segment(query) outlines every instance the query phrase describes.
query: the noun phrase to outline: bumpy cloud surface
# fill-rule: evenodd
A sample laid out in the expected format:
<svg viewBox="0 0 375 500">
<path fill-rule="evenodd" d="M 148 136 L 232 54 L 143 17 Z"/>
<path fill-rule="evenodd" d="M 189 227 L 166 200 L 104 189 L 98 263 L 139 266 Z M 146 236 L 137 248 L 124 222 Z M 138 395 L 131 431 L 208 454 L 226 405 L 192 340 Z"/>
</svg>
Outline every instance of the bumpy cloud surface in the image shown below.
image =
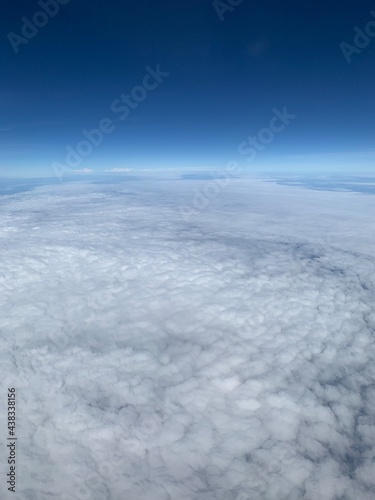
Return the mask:
<svg viewBox="0 0 375 500">
<path fill-rule="evenodd" d="M 197 210 L 197 192 L 210 192 L 205 181 L 171 181 L 107 184 L 68 184 L 0 197 L 0 330 L 0 374 L 4 389 L 0 404 L 4 416 L 6 387 L 17 387 L 17 497 L 30 500 L 106 500 L 284 500 L 375 499 L 375 357 L 374 336 L 375 322 L 374 197 L 352 193 L 318 192 L 261 182 L 234 180 Z"/>
</svg>

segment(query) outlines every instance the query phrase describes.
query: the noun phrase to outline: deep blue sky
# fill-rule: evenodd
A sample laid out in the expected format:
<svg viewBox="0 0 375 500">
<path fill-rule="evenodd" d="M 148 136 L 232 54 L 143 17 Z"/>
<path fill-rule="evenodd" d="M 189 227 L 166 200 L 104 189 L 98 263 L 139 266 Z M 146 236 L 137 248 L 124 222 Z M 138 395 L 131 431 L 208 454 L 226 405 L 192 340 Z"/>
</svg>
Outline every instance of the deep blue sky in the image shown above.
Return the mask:
<svg viewBox="0 0 375 500">
<path fill-rule="evenodd" d="M 222 169 L 229 160 L 238 160 L 249 170 L 287 168 L 351 169 L 358 172 L 372 167 L 375 156 L 375 38 L 348 63 L 339 47 L 341 42 L 353 43 L 355 26 L 362 28 L 372 19 L 370 12 L 375 6 L 374 2 L 330 1 L 244 1 L 220 20 L 212 0 L 139 0 L 135 1 L 71 0 L 26 44 L 21 44 L 16 55 L 7 36 L 10 31 L 21 35 L 23 15 L 31 20 L 41 8 L 36 0 L 13 0 L 2 14 L 0 22 L 0 57 L 2 72 L 0 87 L 0 176 L 54 176 L 51 164 L 55 162 L 66 163 L 66 145 L 74 147 L 83 139 L 82 128 L 95 128 L 103 118 L 112 118 L 115 130 L 76 168 L 103 171 L 115 168 L 203 168 Z M 142 83 L 147 67 L 155 68 L 158 64 L 169 76 L 122 121 L 111 109 L 112 102 Z M 249 162 L 236 151 L 239 144 L 269 125 L 275 107 L 282 111 L 284 106 L 297 117 Z"/>
</svg>

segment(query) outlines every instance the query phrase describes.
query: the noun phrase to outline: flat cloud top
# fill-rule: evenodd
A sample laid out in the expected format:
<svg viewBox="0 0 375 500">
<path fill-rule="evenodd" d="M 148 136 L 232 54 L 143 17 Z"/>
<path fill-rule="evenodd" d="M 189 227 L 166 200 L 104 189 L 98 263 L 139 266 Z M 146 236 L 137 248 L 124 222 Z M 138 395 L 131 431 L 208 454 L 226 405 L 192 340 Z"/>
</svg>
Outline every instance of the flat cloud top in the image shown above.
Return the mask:
<svg viewBox="0 0 375 500">
<path fill-rule="evenodd" d="M 373 499 L 375 494 L 374 433 L 375 405 L 374 330 L 375 238 L 373 230 L 374 200 L 371 196 L 348 193 L 322 193 L 252 181 L 234 182 L 199 211 L 193 198 L 208 184 L 199 181 L 93 185 L 87 184 L 40 187 L 34 191 L 0 198 L 0 308 L 0 374 L 4 387 L 17 387 L 18 494 L 25 499 L 198 500 L 310 499 Z M 191 218 L 181 216 L 181 207 L 194 208 Z M 0 410 L 6 412 L 5 398 L 1 398 Z"/>
</svg>

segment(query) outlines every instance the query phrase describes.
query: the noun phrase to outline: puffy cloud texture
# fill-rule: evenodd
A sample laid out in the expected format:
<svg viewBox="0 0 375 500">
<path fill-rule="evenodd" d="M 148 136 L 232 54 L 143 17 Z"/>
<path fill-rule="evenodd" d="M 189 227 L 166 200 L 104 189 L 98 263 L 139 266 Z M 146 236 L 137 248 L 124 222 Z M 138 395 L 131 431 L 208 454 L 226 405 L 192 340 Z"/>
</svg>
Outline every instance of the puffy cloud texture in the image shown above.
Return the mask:
<svg viewBox="0 0 375 500">
<path fill-rule="evenodd" d="M 0 373 L 4 391 L 0 403 L 1 415 L 5 415 L 6 387 L 17 387 L 18 499 L 104 500 L 292 500 L 375 499 L 375 345 L 375 274 L 373 222 L 375 199 L 368 195 L 310 191 L 257 181 L 232 181 L 230 186 L 188 220 L 181 217 L 180 206 L 190 206 L 194 191 L 205 183 L 201 181 L 132 182 L 120 184 L 63 184 L 0 198 L 0 331 Z"/>
</svg>

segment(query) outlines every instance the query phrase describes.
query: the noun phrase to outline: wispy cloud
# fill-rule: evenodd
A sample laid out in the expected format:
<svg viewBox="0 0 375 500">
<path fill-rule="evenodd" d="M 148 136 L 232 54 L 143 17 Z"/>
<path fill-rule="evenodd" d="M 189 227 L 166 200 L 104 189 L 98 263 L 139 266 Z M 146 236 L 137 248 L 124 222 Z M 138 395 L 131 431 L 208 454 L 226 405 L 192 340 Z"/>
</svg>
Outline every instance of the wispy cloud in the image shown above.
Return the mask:
<svg viewBox="0 0 375 500">
<path fill-rule="evenodd" d="M 122 173 L 129 172 L 133 169 L 127 168 L 111 168 L 113 169 L 105 170 L 105 172 L 112 173 Z"/>
<path fill-rule="evenodd" d="M 260 58 L 264 56 L 266 52 L 270 45 L 270 44 L 269 40 L 265 38 L 260 38 L 262 39 L 259 39 L 249 43 L 246 48 L 246 52 L 250 57 L 255 58 Z"/>
<path fill-rule="evenodd" d="M 96 171 L 91 169 L 85 168 L 84 169 L 72 170 L 71 171 L 72 174 L 89 174 L 94 172 Z"/>
</svg>

